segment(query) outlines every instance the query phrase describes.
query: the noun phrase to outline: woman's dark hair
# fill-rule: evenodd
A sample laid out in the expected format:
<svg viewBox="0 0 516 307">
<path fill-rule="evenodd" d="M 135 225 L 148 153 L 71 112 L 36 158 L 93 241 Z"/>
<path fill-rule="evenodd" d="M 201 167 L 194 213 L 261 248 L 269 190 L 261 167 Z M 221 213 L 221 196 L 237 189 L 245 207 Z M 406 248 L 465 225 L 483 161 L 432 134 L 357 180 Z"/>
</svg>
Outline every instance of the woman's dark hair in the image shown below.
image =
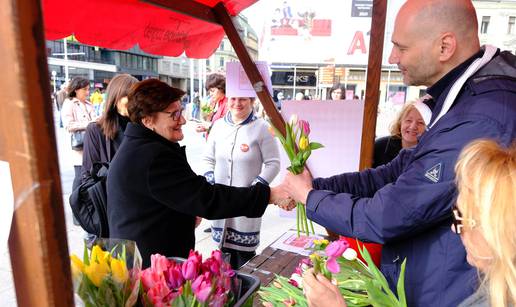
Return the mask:
<svg viewBox="0 0 516 307">
<path fill-rule="evenodd" d="M 224 93 L 225 93 L 226 83 L 226 77 L 221 74 L 215 73 L 207 76 L 206 81 L 206 89 L 208 90 L 211 88 L 216 88 L 220 90 Z"/>
<path fill-rule="evenodd" d="M 127 105 L 129 116 L 132 122 L 138 123 L 142 124 L 142 119 L 153 114 L 164 110 L 172 103 L 181 99 L 185 92 L 179 89 L 174 88 L 163 82 L 157 79 L 147 79 L 133 85 L 128 95 L 128 105 Z"/>
<path fill-rule="evenodd" d="M 98 120 L 98 124 L 101 128 L 105 136 L 112 140 L 116 137 L 119 129 L 117 105 L 117 102 L 128 95 L 131 86 L 138 82 L 138 80 L 129 74 L 118 74 L 109 83 L 106 90 L 107 97 L 105 103 L 105 108 L 102 117 Z"/>
<path fill-rule="evenodd" d="M 341 97 L 340 95 L 339 99 L 345 99 L 345 95 L 346 89 L 344 85 L 345 84 L 337 83 L 339 84 L 334 84 L 330 90 L 328 94 L 328 95 L 327 99 L 332 100 L 332 96 L 331 96 L 334 90 L 341 89 Z"/>
<path fill-rule="evenodd" d="M 75 77 L 71 80 L 67 90 L 68 92 L 68 96 L 69 98 L 73 98 L 76 97 L 76 93 L 75 91 L 86 87 L 90 85 L 90 83 L 88 79 L 78 76 L 80 77 Z"/>
</svg>

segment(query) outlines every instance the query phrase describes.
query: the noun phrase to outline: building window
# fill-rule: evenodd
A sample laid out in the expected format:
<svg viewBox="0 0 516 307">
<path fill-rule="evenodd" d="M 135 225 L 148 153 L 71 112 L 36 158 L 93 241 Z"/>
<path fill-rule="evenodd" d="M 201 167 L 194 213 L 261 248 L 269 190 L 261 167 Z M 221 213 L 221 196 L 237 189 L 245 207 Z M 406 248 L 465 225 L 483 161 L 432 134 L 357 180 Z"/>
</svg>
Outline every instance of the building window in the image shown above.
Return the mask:
<svg viewBox="0 0 516 307">
<path fill-rule="evenodd" d="M 221 61 L 219 63 L 221 67 L 224 67 L 225 65 L 224 57 L 221 57 L 219 61 Z"/>
<path fill-rule="evenodd" d="M 224 41 L 221 41 L 220 48 L 220 50 L 224 50 Z"/>
<path fill-rule="evenodd" d="M 490 20 L 490 16 L 483 16 L 482 19 L 481 27 L 480 32 L 482 34 L 486 34 L 488 32 L 488 28 Z"/>
<path fill-rule="evenodd" d="M 514 16 L 509 16 L 508 25 L 507 34 L 514 34 L 515 32 L 514 30 L 516 21 L 516 17 Z"/>
</svg>

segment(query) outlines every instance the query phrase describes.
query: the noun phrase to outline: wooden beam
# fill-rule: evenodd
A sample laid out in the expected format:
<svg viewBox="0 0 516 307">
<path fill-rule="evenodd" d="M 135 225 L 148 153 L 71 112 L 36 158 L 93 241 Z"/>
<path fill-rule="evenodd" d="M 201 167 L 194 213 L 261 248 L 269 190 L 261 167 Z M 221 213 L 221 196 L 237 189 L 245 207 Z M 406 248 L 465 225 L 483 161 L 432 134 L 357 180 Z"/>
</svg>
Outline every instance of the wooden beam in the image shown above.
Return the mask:
<svg viewBox="0 0 516 307">
<path fill-rule="evenodd" d="M 377 116 L 379 97 L 379 89 L 381 78 L 382 61 L 386 14 L 387 0 L 374 0 L 373 3 L 368 63 L 367 70 L 366 90 L 364 115 L 362 131 L 361 149 L 361 153 L 359 169 L 362 170 L 372 166 Z"/>
<path fill-rule="evenodd" d="M 232 45 L 242 65 L 262 104 L 273 125 L 285 136 L 285 122 L 279 113 L 265 84 L 259 71 L 250 56 L 235 26 L 231 17 L 222 2 L 219 2 L 213 9 L 214 14 L 224 29 L 226 34 Z"/>
<path fill-rule="evenodd" d="M 192 0 L 179 0 L 181 1 L 173 0 L 142 0 L 145 2 L 180 13 L 186 15 L 205 21 L 216 24 L 220 24 L 214 14 L 211 7 Z"/>
<path fill-rule="evenodd" d="M 61 188 L 53 119 L 43 26 L 42 14 L 39 0 L 0 0 L 0 39 L 2 46 L 0 50 L 0 66 L 4 72 L 0 88 L 0 160 L 7 161 L 10 165 L 15 204 L 15 209 L 9 241 L 9 248 L 18 306 L 74 306 Z"/>
</svg>

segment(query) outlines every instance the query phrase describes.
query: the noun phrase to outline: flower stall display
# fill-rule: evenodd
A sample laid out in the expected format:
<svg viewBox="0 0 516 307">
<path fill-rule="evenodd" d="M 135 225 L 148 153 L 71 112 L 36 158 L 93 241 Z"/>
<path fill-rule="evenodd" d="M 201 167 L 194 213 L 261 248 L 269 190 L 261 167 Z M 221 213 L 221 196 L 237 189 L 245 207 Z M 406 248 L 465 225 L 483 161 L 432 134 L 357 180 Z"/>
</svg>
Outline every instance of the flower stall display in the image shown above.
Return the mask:
<svg viewBox="0 0 516 307">
<path fill-rule="evenodd" d="M 316 142 L 310 142 L 309 138 L 310 130 L 310 126 L 308 122 L 304 120 L 298 119 L 298 115 L 293 114 L 285 125 L 286 134 L 285 137 L 271 124 L 273 130 L 273 134 L 279 139 L 291 163 L 291 164 L 287 169 L 294 174 L 299 174 L 303 172 L 305 165 L 313 150 L 325 147 L 321 144 Z M 297 215 L 297 235 L 300 236 L 300 232 L 304 232 L 308 237 L 310 234 L 310 230 L 314 235 L 315 233 L 312 222 L 307 220 L 305 207 L 302 203 L 298 202 L 296 207 Z"/>
<path fill-rule="evenodd" d="M 223 256 L 220 250 L 214 250 L 210 257 L 203 261 L 201 255 L 196 251 L 190 251 L 189 257 L 183 261 L 170 259 L 158 254 L 151 255 L 151 267 L 143 270 L 141 274 L 142 293 L 142 302 L 144 306 L 232 306 L 236 300 L 235 290 L 237 283 L 234 277 L 235 273 L 231 268 L 230 264 L 224 261 Z"/>
<path fill-rule="evenodd" d="M 74 291 L 80 298 L 87 307 L 105 306 L 116 307 L 127 307 L 135 305 L 138 299 L 139 279 L 141 268 L 141 257 L 134 241 L 119 240 L 113 239 L 97 239 L 90 253 L 85 244 L 82 261 L 78 256 L 73 254 L 70 256 Z"/>
<path fill-rule="evenodd" d="M 315 240 L 315 252 L 302 260 L 290 278 L 277 275 L 271 285 L 260 289 L 259 294 L 264 306 L 308 306 L 303 290 L 302 275 L 308 268 L 313 268 L 315 274 L 320 273 L 337 286 L 348 307 L 359 306 L 390 307 L 406 307 L 404 283 L 404 276 L 406 260 L 402 263 L 400 276 L 397 285 L 397 296 L 389 287 L 387 281 L 383 275 L 373 262 L 366 248 L 359 249 L 361 256 L 365 259 L 366 263 L 357 258 L 357 252 L 349 247 L 348 243 L 344 240 L 340 240 L 330 243 L 326 240 Z"/>
</svg>

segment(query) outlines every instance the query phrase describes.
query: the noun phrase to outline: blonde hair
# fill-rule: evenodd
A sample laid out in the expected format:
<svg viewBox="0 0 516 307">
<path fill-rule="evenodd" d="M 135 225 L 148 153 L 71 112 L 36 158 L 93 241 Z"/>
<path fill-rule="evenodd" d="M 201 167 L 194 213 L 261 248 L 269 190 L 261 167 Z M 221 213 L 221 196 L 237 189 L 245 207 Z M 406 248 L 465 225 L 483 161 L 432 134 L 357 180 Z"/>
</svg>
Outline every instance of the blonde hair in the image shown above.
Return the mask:
<svg viewBox="0 0 516 307">
<path fill-rule="evenodd" d="M 455 168 L 457 184 L 459 193 L 457 204 L 464 218 L 475 220 L 479 225 L 479 230 L 485 239 L 493 257 L 482 281 L 482 286 L 487 286 L 490 297 L 490 306 L 499 307 L 516 303 L 516 203 L 515 195 L 516 191 L 516 142 L 509 148 L 502 148 L 493 140 L 477 140 L 465 147 L 461 153 Z"/>
<path fill-rule="evenodd" d="M 403 120 L 412 109 L 416 109 L 417 110 L 414 105 L 414 101 L 405 104 L 399 112 L 395 120 L 391 123 L 389 131 L 390 131 L 391 136 L 395 136 L 401 138 L 401 124 Z"/>
</svg>

